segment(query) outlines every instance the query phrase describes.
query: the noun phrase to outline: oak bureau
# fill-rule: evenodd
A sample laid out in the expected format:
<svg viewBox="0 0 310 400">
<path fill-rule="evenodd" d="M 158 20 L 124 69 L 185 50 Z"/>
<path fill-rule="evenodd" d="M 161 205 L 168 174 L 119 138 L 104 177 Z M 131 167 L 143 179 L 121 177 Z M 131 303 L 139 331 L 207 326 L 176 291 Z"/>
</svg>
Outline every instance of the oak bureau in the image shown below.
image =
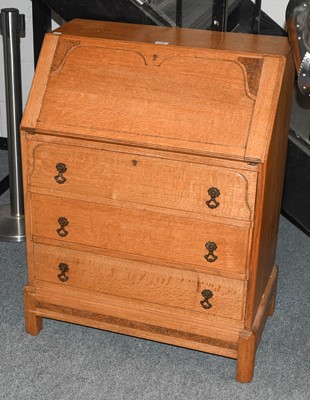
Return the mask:
<svg viewBox="0 0 310 400">
<path fill-rule="evenodd" d="M 42 327 L 42 318 L 56 319 L 189 348 L 237 359 L 237 380 L 248 383 L 253 377 L 255 354 L 267 317 L 273 313 L 277 276 L 275 257 L 294 70 L 290 49 L 286 38 L 282 38 L 81 20 L 74 20 L 46 35 L 21 125 L 29 281 L 25 289 L 26 331 L 36 336 Z"/>
</svg>

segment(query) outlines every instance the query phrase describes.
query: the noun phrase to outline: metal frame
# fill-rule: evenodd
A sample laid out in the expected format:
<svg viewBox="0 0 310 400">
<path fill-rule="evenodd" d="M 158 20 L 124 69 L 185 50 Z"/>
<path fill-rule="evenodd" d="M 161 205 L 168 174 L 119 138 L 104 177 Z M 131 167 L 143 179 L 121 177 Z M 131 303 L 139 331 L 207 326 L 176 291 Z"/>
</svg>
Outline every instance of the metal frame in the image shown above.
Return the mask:
<svg viewBox="0 0 310 400">
<path fill-rule="evenodd" d="M 213 0 L 212 28 L 212 30 L 219 31 L 223 31 L 221 32 L 227 31 L 228 15 L 228 0 Z M 255 4 L 254 9 L 253 16 L 252 33 L 259 34 L 260 30 L 261 12 L 261 8 L 262 0 L 255 0 Z"/>
<path fill-rule="evenodd" d="M 9 188 L 9 175 L 5 176 L 0 182 L 0 196 L 4 194 Z M 0 150 L 7 150 L 8 148 L 7 138 L 1 137 L 0 138 Z"/>
<path fill-rule="evenodd" d="M 259 34 L 260 30 L 261 12 L 261 8 L 262 0 L 255 0 L 255 5 L 253 19 L 253 33 L 255 34 Z"/>
<path fill-rule="evenodd" d="M 212 30 L 219 31 L 227 31 L 227 0 L 213 0 L 213 4 L 212 25 Z"/>
<path fill-rule="evenodd" d="M 51 31 L 51 9 L 47 6 L 40 0 L 32 0 L 32 11 L 33 33 L 34 57 L 34 61 L 36 66 L 38 59 L 39 55 L 45 33 Z"/>
<path fill-rule="evenodd" d="M 177 0 L 176 3 L 176 26 L 178 27 L 182 27 L 182 20 L 183 14 L 182 10 L 183 6 L 182 0 Z"/>
<path fill-rule="evenodd" d="M 0 150 L 7 150 L 8 148 L 7 138 L 5 137 L 0 137 Z"/>
<path fill-rule="evenodd" d="M 0 182 L 0 196 L 4 194 L 9 188 L 10 187 L 9 184 L 9 175 L 5 176 Z"/>
</svg>

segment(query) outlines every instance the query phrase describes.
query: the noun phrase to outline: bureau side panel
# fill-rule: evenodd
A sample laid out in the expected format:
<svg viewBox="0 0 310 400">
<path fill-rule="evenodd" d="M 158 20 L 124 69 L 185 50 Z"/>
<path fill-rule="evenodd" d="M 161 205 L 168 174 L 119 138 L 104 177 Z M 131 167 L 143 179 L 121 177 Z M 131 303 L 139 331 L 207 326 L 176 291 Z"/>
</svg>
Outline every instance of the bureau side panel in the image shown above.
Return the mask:
<svg viewBox="0 0 310 400">
<path fill-rule="evenodd" d="M 32 168 L 33 162 L 31 147 L 27 138 L 29 134 L 22 130 L 21 133 L 22 164 L 23 182 L 24 204 L 25 222 L 26 238 L 27 258 L 28 280 L 29 284 L 33 282 L 34 272 L 33 253 L 32 230 L 31 194 L 29 190 L 29 173 Z"/>
<path fill-rule="evenodd" d="M 251 329 L 255 317 L 265 291 L 268 280 L 272 272 L 275 259 L 282 194 L 287 145 L 294 72 L 294 68 L 293 59 L 290 54 L 286 61 L 286 65 L 283 77 L 283 82 L 276 115 L 273 127 L 273 132 L 268 148 L 267 146 L 266 163 L 262 165 L 261 171 L 259 174 L 259 180 L 257 198 L 257 208 L 255 226 L 253 240 L 253 250 L 251 263 L 252 267 L 249 285 L 249 291 L 247 308 L 246 313 L 246 327 Z"/>
<path fill-rule="evenodd" d="M 21 126 L 25 129 L 35 129 L 37 122 L 38 117 L 41 109 L 43 97 L 45 92 L 52 63 L 55 50 L 56 49 L 59 37 L 55 35 L 46 34 L 36 69 L 36 71 L 23 115 Z"/>
</svg>

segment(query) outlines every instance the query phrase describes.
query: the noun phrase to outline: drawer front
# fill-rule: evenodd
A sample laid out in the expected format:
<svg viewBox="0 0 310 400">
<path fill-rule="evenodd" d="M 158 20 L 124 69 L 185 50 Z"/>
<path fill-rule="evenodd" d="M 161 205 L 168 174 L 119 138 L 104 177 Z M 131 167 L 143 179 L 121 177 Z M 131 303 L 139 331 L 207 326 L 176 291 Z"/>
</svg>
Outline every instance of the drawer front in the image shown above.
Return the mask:
<svg viewBox="0 0 310 400">
<path fill-rule="evenodd" d="M 256 184 L 256 173 L 247 171 L 240 172 L 236 170 L 146 156 L 71 146 L 64 147 L 42 144 L 35 147 L 33 170 L 30 179 L 31 190 L 36 191 L 36 188 L 44 188 L 56 195 L 72 194 L 77 198 L 89 201 L 101 202 L 105 199 L 123 202 L 138 203 L 148 205 L 192 212 L 208 215 L 250 221 L 254 207 Z"/>
<path fill-rule="evenodd" d="M 37 237 L 60 240 L 64 242 L 72 242 L 78 244 L 97 247 L 108 250 L 150 258 L 170 261 L 181 265 L 188 264 L 204 271 L 206 266 L 225 271 L 233 271 L 239 273 L 244 273 L 246 269 L 249 231 L 245 228 L 237 227 L 180 217 L 176 215 L 162 214 L 144 210 L 129 209 L 85 202 L 76 200 L 70 200 L 38 194 L 32 194 L 32 212 L 33 234 Z"/>
<path fill-rule="evenodd" d="M 34 247 L 35 275 L 37 280 L 78 288 L 105 293 L 121 298 L 125 298 L 193 311 L 207 316 L 212 315 L 241 320 L 243 315 L 244 296 L 246 283 L 240 280 L 229 279 L 188 271 L 182 271 L 171 268 L 109 257 L 47 245 L 37 244 Z"/>
</svg>

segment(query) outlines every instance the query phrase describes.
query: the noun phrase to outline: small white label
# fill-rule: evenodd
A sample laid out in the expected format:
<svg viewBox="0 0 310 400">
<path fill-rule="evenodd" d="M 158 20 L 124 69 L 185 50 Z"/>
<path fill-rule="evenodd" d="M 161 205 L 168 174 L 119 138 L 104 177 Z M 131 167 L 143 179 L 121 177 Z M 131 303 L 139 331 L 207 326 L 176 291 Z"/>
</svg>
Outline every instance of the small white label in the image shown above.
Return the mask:
<svg viewBox="0 0 310 400">
<path fill-rule="evenodd" d="M 53 34 L 57 35 L 61 35 L 63 33 L 59 32 L 53 32 Z"/>
<path fill-rule="evenodd" d="M 155 44 L 164 45 L 168 45 L 169 43 L 170 42 L 156 41 L 155 40 Z"/>
</svg>

